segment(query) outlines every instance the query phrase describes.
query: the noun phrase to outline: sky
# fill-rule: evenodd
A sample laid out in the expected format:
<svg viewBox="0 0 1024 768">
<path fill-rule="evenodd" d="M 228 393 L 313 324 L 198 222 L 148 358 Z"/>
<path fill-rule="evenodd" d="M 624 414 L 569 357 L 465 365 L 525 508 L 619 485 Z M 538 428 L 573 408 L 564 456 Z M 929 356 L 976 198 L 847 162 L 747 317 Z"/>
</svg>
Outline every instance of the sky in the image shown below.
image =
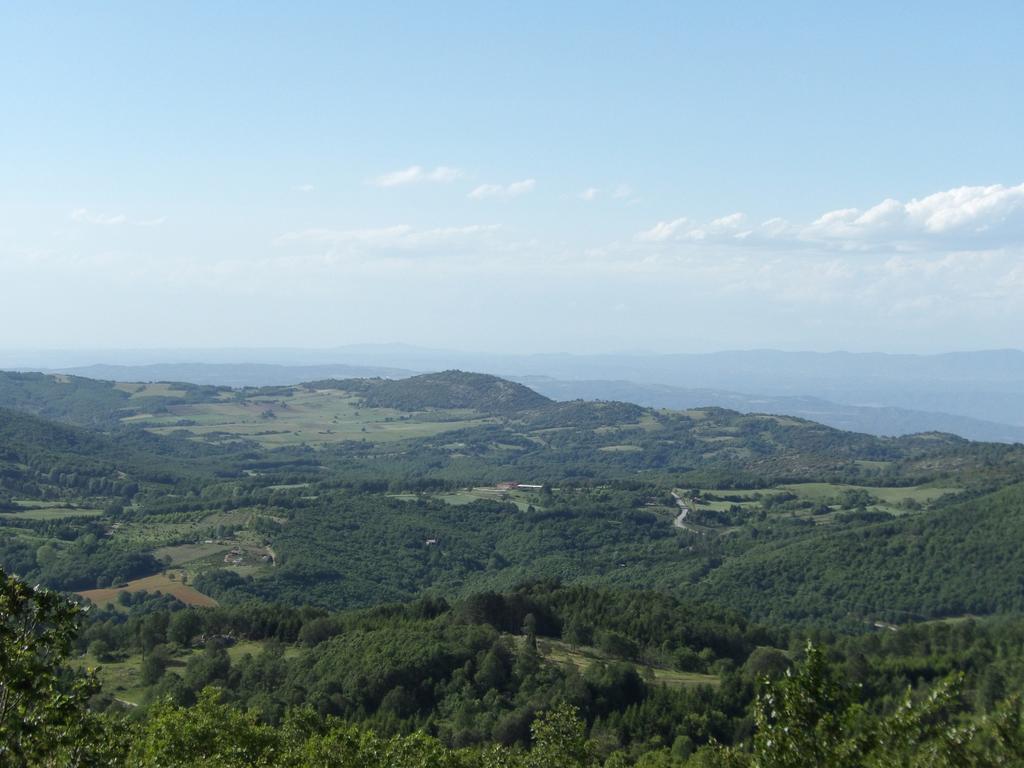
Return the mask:
<svg viewBox="0 0 1024 768">
<path fill-rule="evenodd" d="M 927 352 L 1024 346 L 1024 5 L 1013 2 L 444 2 L 12 3 L 0 5 L 0 348 L 318 347 L 394 342 L 477 351 L 542 352 L 693 352 L 747 348 Z"/>
</svg>

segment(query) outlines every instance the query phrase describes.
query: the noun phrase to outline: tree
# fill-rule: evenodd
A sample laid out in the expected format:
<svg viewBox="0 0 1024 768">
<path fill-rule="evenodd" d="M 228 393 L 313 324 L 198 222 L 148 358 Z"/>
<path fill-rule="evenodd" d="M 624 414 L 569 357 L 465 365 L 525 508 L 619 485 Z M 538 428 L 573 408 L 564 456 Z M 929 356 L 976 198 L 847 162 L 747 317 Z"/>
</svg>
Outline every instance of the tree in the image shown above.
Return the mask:
<svg viewBox="0 0 1024 768">
<path fill-rule="evenodd" d="M 193 637 L 201 632 L 203 623 L 202 618 L 196 610 L 189 609 L 173 613 L 169 621 L 167 632 L 167 639 L 172 642 L 182 647 L 188 647 Z"/>
<path fill-rule="evenodd" d="M 32 587 L 0 570 L 0 765 L 16 768 L 23 766 L 74 766 L 98 763 L 99 753 L 114 753 L 124 745 L 113 732 L 109 724 L 88 712 L 88 698 L 99 690 L 98 680 L 91 674 L 66 676 L 62 667 L 68 656 L 80 608 L 57 593 Z"/>
<path fill-rule="evenodd" d="M 576 618 L 572 618 L 566 624 L 563 630 L 562 639 L 567 642 L 574 648 L 581 645 L 590 645 L 593 641 L 593 628 L 587 624 Z"/>
<path fill-rule="evenodd" d="M 939 683 L 921 700 L 916 700 L 909 691 L 893 713 L 883 717 L 871 717 L 855 699 L 856 688 L 841 678 L 818 647 L 808 644 L 804 662 L 775 682 L 764 681 L 765 688 L 755 703 L 756 728 L 751 765 L 755 768 L 804 768 L 808 766 L 828 766 L 832 768 L 886 768 L 897 765 L 963 767 L 1004 765 L 1005 752 L 989 760 L 978 754 L 973 745 L 976 728 L 957 726 L 952 719 L 959 706 L 959 679 L 954 677 Z M 738 758 L 737 750 L 725 750 Z"/>
<path fill-rule="evenodd" d="M 140 676 L 141 682 L 145 685 L 153 685 L 163 676 L 167 666 L 168 658 L 163 646 L 157 646 L 154 650 L 142 659 L 140 670 Z"/>
<path fill-rule="evenodd" d="M 202 692 L 196 705 L 190 708 L 178 708 L 167 702 L 154 708 L 140 737 L 133 744 L 128 764 L 135 766 L 159 766 L 163 768 L 191 768 L 202 765 L 223 766 L 272 766 L 272 755 L 282 736 L 271 727 L 259 724 L 253 713 L 244 713 L 220 702 L 220 691 L 208 687 Z"/>
<path fill-rule="evenodd" d="M 594 764 L 593 751 L 585 736 L 585 727 L 575 708 L 566 705 L 562 705 L 545 713 L 536 719 L 531 727 L 533 745 L 527 763 L 531 768 L 580 768 Z"/>
<path fill-rule="evenodd" d="M 184 678 L 189 687 L 196 691 L 214 683 L 223 683 L 226 679 L 231 667 L 230 657 L 225 649 L 217 643 L 211 641 L 202 653 L 194 655 L 187 661 Z"/>
</svg>

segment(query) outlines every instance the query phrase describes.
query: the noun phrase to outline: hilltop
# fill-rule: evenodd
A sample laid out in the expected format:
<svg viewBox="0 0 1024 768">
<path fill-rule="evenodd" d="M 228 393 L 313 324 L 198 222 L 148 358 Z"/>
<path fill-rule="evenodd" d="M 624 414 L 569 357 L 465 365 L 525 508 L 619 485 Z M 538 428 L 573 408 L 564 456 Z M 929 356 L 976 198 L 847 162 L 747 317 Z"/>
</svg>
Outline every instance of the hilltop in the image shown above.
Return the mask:
<svg viewBox="0 0 1024 768">
<path fill-rule="evenodd" d="M 358 393 L 367 406 L 412 411 L 428 409 L 470 409 L 486 415 L 509 415 L 544 407 L 553 401 L 527 387 L 492 375 L 449 370 L 396 380 L 376 378 L 362 379 L 330 380 L 311 382 L 307 386 L 318 388 L 334 388 Z"/>
</svg>

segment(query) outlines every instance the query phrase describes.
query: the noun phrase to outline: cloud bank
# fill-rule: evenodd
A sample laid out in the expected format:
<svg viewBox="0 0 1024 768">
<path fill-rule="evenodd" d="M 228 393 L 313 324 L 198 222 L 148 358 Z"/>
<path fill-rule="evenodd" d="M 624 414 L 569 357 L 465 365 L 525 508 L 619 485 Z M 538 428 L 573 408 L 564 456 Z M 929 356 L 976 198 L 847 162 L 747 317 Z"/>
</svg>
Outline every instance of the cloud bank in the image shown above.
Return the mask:
<svg viewBox="0 0 1024 768">
<path fill-rule="evenodd" d="M 826 212 L 810 223 L 798 224 L 776 217 L 751 226 L 742 213 L 735 213 L 703 224 L 684 217 L 659 222 L 635 235 L 634 240 L 643 243 L 712 241 L 720 243 L 834 247 L 856 249 L 890 246 L 902 249 L 926 248 L 1003 247 L 1024 242 L 1024 184 L 1009 186 L 999 184 L 988 186 L 963 186 L 905 202 L 888 198 L 867 209 L 847 208 Z"/>
</svg>

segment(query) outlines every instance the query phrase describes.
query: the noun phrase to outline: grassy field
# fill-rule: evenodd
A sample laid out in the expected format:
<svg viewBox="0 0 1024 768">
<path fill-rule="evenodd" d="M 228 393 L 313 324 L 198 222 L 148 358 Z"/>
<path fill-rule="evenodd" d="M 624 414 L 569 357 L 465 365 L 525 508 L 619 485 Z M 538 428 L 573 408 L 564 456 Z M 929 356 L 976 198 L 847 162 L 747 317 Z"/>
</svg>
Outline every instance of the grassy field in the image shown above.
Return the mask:
<svg viewBox="0 0 1024 768">
<path fill-rule="evenodd" d="M 152 517 L 137 521 L 129 521 L 121 523 L 114 535 L 119 542 L 129 547 L 137 549 L 147 549 L 166 548 L 188 542 L 191 547 L 193 542 L 211 537 L 205 534 L 219 525 L 235 529 L 244 529 L 258 510 L 251 508 L 240 508 L 233 510 L 213 513 L 196 520 L 181 522 L 166 522 L 157 517 Z"/>
<path fill-rule="evenodd" d="M 233 664 L 238 661 L 247 654 L 254 656 L 259 654 L 267 643 L 266 641 L 244 641 L 244 640 L 230 646 L 226 649 Z M 303 652 L 302 648 L 297 645 L 290 645 L 285 646 L 283 655 L 285 659 L 291 659 L 300 656 Z"/>
<path fill-rule="evenodd" d="M 184 397 L 186 392 L 167 383 L 152 383 L 120 382 L 114 385 L 116 389 L 129 393 L 131 399 L 139 399 L 149 397 Z"/>
<path fill-rule="evenodd" d="M 534 491 L 508 490 L 491 487 L 475 487 L 452 492 L 438 494 L 434 497 L 454 506 L 463 505 L 482 500 L 512 502 L 522 511 L 526 511 L 529 506 L 540 507 L 540 494 Z M 419 497 L 415 494 L 404 493 L 402 494 L 392 494 L 394 498 L 409 501 L 414 501 Z"/>
<path fill-rule="evenodd" d="M 802 483 L 782 486 L 778 489 L 790 491 L 805 499 L 816 502 L 827 502 L 837 497 L 845 490 L 864 490 L 881 501 L 885 505 L 894 506 L 907 499 L 912 499 L 925 506 L 945 494 L 959 492 L 962 488 L 952 487 L 914 486 L 910 487 L 881 487 L 848 485 L 824 483 Z"/>
<path fill-rule="evenodd" d="M 123 586 L 110 588 L 89 590 L 77 592 L 82 596 L 101 606 L 108 605 L 115 602 L 120 592 L 133 592 L 144 590 L 151 593 L 158 592 L 171 595 L 186 605 L 205 607 L 214 607 L 218 605 L 217 601 L 210 597 L 201 593 L 190 586 L 181 582 L 182 571 L 173 571 L 166 574 L 159 574 L 138 579 L 129 582 Z M 171 575 L 176 576 L 172 580 Z"/>
<path fill-rule="evenodd" d="M 232 548 L 228 545 L 215 543 L 205 543 L 185 544 L 162 547 L 153 551 L 154 556 L 161 560 L 168 558 L 171 566 L 178 566 L 211 557 L 222 556 Z"/>
<path fill-rule="evenodd" d="M 581 673 L 594 663 L 607 663 L 615 660 L 603 655 L 594 648 L 579 646 L 575 648 L 559 640 L 545 639 L 538 639 L 538 650 L 547 661 L 564 666 L 572 665 Z M 665 668 L 636 665 L 641 675 L 653 680 L 655 684 L 661 684 L 674 688 L 691 687 L 705 685 L 718 686 L 719 678 L 714 675 L 678 671 Z"/>
<path fill-rule="evenodd" d="M 914 511 L 905 505 L 906 500 L 914 500 L 923 509 L 945 494 L 955 493 L 963 489 L 949 486 L 938 487 L 925 485 L 908 487 L 886 487 L 823 483 L 799 483 L 782 485 L 770 489 L 752 490 L 706 490 L 701 492 L 709 496 L 729 497 L 737 500 L 710 499 L 702 498 L 696 509 L 725 512 L 736 506 L 748 512 L 759 512 L 762 503 L 754 496 L 758 495 L 763 499 L 785 492 L 794 494 L 802 501 L 811 502 L 816 505 L 826 504 L 832 506 L 831 512 L 824 514 L 815 514 L 813 510 L 781 511 L 777 514 L 811 518 L 817 523 L 826 524 L 834 522 L 836 515 L 843 511 L 837 504 L 844 491 L 864 491 L 878 501 L 867 508 L 871 510 L 899 515 Z M 675 489 L 684 498 L 689 498 L 689 492 L 684 489 Z"/>
<path fill-rule="evenodd" d="M 132 705 L 138 705 L 144 702 L 146 689 L 140 683 L 141 654 L 134 654 L 125 658 L 112 661 L 101 661 L 88 653 L 78 658 L 75 667 L 98 669 L 103 691 L 109 693 L 122 702 Z M 233 664 L 238 662 L 247 654 L 254 656 L 258 655 L 266 644 L 262 641 L 242 641 L 226 648 L 227 652 Z M 172 657 L 168 669 L 172 672 L 181 674 L 190 657 L 197 653 L 201 653 L 202 649 L 183 649 Z M 284 648 L 284 658 L 291 659 L 301 655 L 302 649 L 295 645 Z"/>
<path fill-rule="evenodd" d="M 71 517 L 96 517 L 103 514 L 103 510 L 91 508 L 74 506 L 41 501 L 23 501 L 17 501 L 19 507 L 18 511 L 0 513 L 4 518 L 34 520 L 53 520 Z"/>
<path fill-rule="evenodd" d="M 87 653 L 78 659 L 77 668 L 97 669 L 103 692 L 109 693 L 124 704 L 139 705 L 144 701 L 145 690 L 140 681 L 141 656 L 137 655 L 116 661 L 101 661 Z"/>
<path fill-rule="evenodd" d="M 198 438 L 219 439 L 230 437 L 251 439 L 267 447 L 274 447 L 301 444 L 320 445 L 353 440 L 365 440 L 377 443 L 427 436 L 491 422 L 471 411 L 418 412 L 410 414 L 387 408 L 361 408 L 357 397 L 337 390 L 309 390 L 295 388 L 291 395 L 259 396 L 207 403 L 171 405 L 162 413 L 145 413 L 125 418 L 126 422 L 138 424 L 159 435 L 186 429 Z"/>
</svg>

